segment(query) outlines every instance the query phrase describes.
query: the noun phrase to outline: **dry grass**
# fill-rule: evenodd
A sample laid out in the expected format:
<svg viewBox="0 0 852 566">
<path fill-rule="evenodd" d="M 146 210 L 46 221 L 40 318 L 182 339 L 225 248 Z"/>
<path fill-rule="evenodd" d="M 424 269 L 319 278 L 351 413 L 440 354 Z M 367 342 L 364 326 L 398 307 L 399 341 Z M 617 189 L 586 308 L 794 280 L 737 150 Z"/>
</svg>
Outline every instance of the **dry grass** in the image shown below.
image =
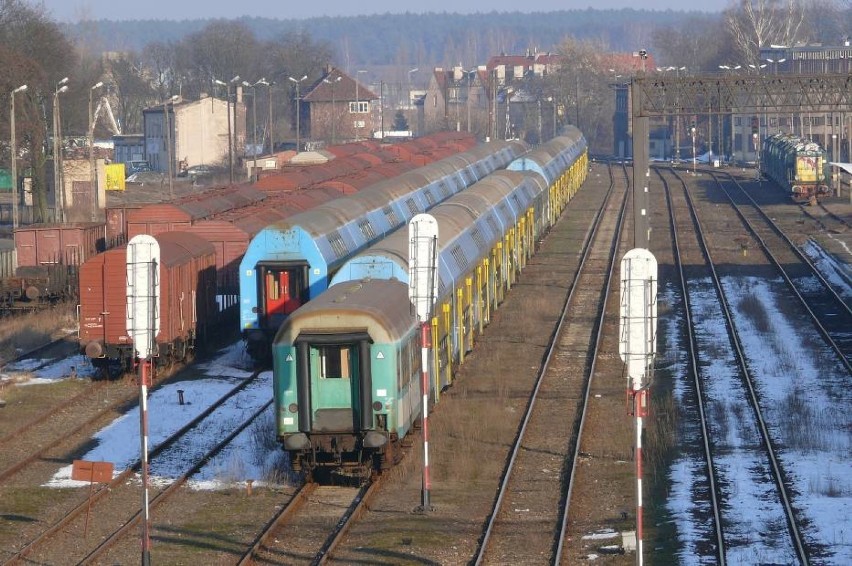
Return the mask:
<svg viewBox="0 0 852 566">
<path fill-rule="evenodd" d="M 61 304 L 45 310 L 15 316 L 5 317 L 0 325 L 0 362 L 5 362 L 45 344 L 61 336 L 63 330 L 76 328 L 76 314 L 75 305 Z"/>
<path fill-rule="evenodd" d="M 669 463 L 673 458 L 673 454 L 677 447 L 679 441 L 678 426 L 678 411 L 677 404 L 669 391 L 654 400 L 654 418 L 647 419 L 646 430 L 646 441 L 647 445 L 645 453 L 649 472 L 653 475 L 659 474 L 665 475 Z"/>
<path fill-rule="evenodd" d="M 744 295 L 737 306 L 739 311 L 751 320 L 756 330 L 763 334 L 769 334 L 772 330 L 770 320 L 761 299 L 752 293 Z"/>
</svg>

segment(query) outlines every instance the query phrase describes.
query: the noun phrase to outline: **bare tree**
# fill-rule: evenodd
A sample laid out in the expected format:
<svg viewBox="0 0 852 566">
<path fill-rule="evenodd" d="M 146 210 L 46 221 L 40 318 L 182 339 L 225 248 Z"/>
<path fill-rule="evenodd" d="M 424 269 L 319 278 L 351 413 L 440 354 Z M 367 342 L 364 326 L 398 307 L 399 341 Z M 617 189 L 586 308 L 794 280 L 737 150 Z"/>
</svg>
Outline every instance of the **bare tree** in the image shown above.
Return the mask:
<svg viewBox="0 0 852 566">
<path fill-rule="evenodd" d="M 261 74 L 278 85 L 273 108 L 275 130 L 274 135 L 277 140 L 295 131 L 296 114 L 295 87 L 287 78 L 307 76 L 307 84 L 311 84 L 322 76 L 325 68 L 332 59 L 332 49 L 329 44 L 315 41 L 305 32 L 283 34 L 275 40 L 262 44 L 261 49 L 264 55 L 258 59 L 262 61 L 260 68 Z M 300 125 L 301 130 L 307 128 L 309 122 L 303 121 Z M 290 125 L 286 134 L 281 125 Z M 268 95 L 271 90 L 265 89 L 261 96 Z M 302 94 L 306 93 L 306 85 L 302 85 Z M 280 102 L 283 98 L 285 102 L 282 109 Z M 282 90 L 286 92 L 285 96 L 280 95 Z M 262 102 L 260 96 L 257 103 Z M 286 115 L 286 119 L 279 119 Z"/>
<path fill-rule="evenodd" d="M 174 92 L 174 79 L 178 72 L 178 44 L 169 42 L 153 42 L 145 46 L 141 56 L 141 63 L 148 72 L 147 74 L 152 88 L 156 91 L 160 99 L 165 99 L 170 92 Z"/>
<path fill-rule="evenodd" d="M 137 54 L 129 52 L 110 62 L 110 69 L 117 99 L 116 117 L 121 125 L 123 132 L 142 132 L 142 110 L 151 104 L 165 99 L 167 92 L 158 92 L 145 76 L 143 62 Z"/>
<path fill-rule="evenodd" d="M 47 191 L 45 169 L 49 119 L 55 83 L 61 79 L 63 72 L 75 63 L 74 50 L 57 25 L 48 19 L 42 7 L 36 8 L 21 0 L 0 0 L 0 66 L 3 70 L 0 86 L 5 94 L 24 84 L 28 86 L 27 90 L 17 95 L 16 118 L 17 144 L 26 167 L 31 170 L 31 183 L 35 218 L 40 221 L 46 219 Z M 4 139 L 8 139 L 8 122 L 4 122 L 7 135 Z M 11 156 L 6 149 L 7 163 Z M 8 113 L 3 113 L 4 119 L 8 119 Z"/>
<path fill-rule="evenodd" d="M 806 11 L 806 29 L 810 39 L 825 45 L 836 45 L 848 37 L 852 29 L 852 11 L 849 7 L 849 0 L 844 3 L 848 6 L 844 9 L 842 0 L 812 0 Z"/>
<path fill-rule="evenodd" d="M 719 64 L 727 63 L 733 60 L 729 42 L 720 42 L 719 38 L 725 35 L 724 23 L 720 17 L 709 15 L 691 17 L 676 27 L 667 26 L 658 28 L 652 34 L 653 51 L 657 64 L 664 66 L 686 67 L 691 72 L 703 70 L 709 71 L 716 70 Z"/>
<path fill-rule="evenodd" d="M 772 44 L 793 45 L 803 39 L 803 25 L 805 21 L 806 5 L 805 0 L 741 0 L 723 13 L 731 39 L 736 50 L 745 63 L 759 63 L 759 48 Z"/>
<path fill-rule="evenodd" d="M 185 38 L 178 47 L 176 66 L 168 80 L 176 82 L 181 75 L 196 88 L 208 90 L 212 79 L 227 81 L 235 76 L 250 77 L 258 76 L 259 44 L 253 32 L 242 22 L 218 20 L 213 22 L 200 31 Z"/>
<path fill-rule="evenodd" d="M 603 54 L 607 52 L 601 43 L 592 41 L 584 41 L 568 38 L 561 43 L 558 50 L 562 62 L 558 71 L 549 78 L 551 88 L 563 117 L 562 123 L 570 123 L 576 125 L 585 135 L 592 151 L 610 153 L 612 145 L 612 118 L 615 108 L 615 97 L 610 85 L 611 77 L 607 71 Z"/>
</svg>

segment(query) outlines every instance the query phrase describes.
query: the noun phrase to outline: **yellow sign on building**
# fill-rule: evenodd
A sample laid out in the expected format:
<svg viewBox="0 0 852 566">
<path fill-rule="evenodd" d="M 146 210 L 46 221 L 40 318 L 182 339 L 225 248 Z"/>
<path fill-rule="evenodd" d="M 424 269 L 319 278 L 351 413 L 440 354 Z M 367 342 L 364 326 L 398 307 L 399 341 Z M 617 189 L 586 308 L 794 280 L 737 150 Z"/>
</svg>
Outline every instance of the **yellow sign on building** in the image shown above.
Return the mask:
<svg viewBox="0 0 852 566">
<path fill-rule="evenodd" d="M 125 163 L 114 163 L 105 166 L 106 180 L 106 190 L 118 190 L 125 191 Z"/>
</svg>

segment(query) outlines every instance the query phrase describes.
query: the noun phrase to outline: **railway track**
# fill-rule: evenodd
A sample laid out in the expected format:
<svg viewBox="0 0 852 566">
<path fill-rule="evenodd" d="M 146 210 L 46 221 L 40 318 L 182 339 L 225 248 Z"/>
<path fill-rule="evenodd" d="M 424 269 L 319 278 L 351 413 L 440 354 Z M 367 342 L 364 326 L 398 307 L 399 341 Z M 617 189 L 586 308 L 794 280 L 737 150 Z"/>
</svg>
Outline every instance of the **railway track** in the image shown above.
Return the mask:
<svg viewBox="0 0 852 566">
<path fill-rule="evenodd" d="M 817 203 L 816 208 L 803 203 L 798 206 L 803 213 L 815 221 L 825 231 L 831 233 L 844 233 L 850 230 L 852 226 L 848 221 L 833 212 L 826 207 L 824 203 Z M 814 209 L 820 211 L 817 214 Z"/>
<path fill-rule="evenodd" d="M 703 233 L 704 229 L 683 179 L 673 172 L 663 174 L 658 171 L 664 186 L 672 232 L 682 236 L 673 240 L 674 254 L 679 276 L 679 288 L 683 309 L 683 327 L 689 346 L 688 371 L 692 387 L 686 399 L 688 406 L 697 408 L 691 425 L 701 432 L 687 436 L 684 447 L 704 459 L 704 477 L 694 493 L 693 514 L 704 538 L 714 543 L 697 546 L 697 551 L 720 564 L 742 561 L 749 553 L 758 552 L 763 542 L 743 544 L 742 536 L 757 525 L 795 525 L 796 521 L 773 447 L 764 421 L 725 294 Z M 724 512 L 734 506 L 738 495 L 747 497 L 754 494 L 772 498 L 746 520 L 741 514 Z M 794 529 L 784 545 L 786 558 L 794 559 L 796 545 L 801 543 L 801 535 Z M 730 331 L 725 342 L 706 330 L 706 325 L 722 325 Z M 723 432 L 725 426 L 735 427 L 739 435 L 727 438 Z M 736 475 L 734 469 L 740 463 L 751 472 Z M 726 373 L 720 365 L 731 369 Z"/>
<path fill-rule="evenodd" d="M 789 286 L 790 290 L 808 313 L 816 329 L 835 352 L 850 374 L 852 374 L 852 334 L 849 330 L 852 326 L 852 310 L 820 272 L 781 229 L 758 205 L 732 176 L 726 174 L 727 182 L 720 181 L 721 175 L 713 174 L 713 178 L 725 195 L 746 229 Z"/>
<path fill-rule="evenodd" d="M 331 560 L 335 550 L 354 523 L 380 489 L 382 478 L 376 478 L 358 487 L 320 486 L 314 483 L 304 484 L 287 505 L 268 522 L 250 547 L 237 563 L 241 566 L 252 564 L 308 562 L 315 565 L 325 564 Z"/>
<path fill-rule="evenodd" d="M 15 422 L 15 426 L 0 438 L 0 481 L 6 481 L 30 464 L 42 459 L 56 448 L 72 445 L 73 439 L 97 424 L 118 414 L 122 406 L 132 399 L 133 394 L 127 386 L 107 381 L 76 380 L 63 386 L 50 385 L 50 390 L 37 397 L 33 396 L 28 404 L 35 406 L 49 405 L 46 409 L 16 414 L 15 419 L 27 419 L 23 422 Z M 14 364 L 27 366 L 27 371 L 36 371 L 59 361 L 74 350 L 64 337 L 34 349 L 9 362 L 4 367 Z M 25 363 L 32 359 L 32 364 Z"/>
<path fill-rule="evenodd" d="M 733 227 L 713 221 L 702 223 L 696 204 L 682 178 L 674 171 L 658 172 L 664 186 L 673 234 L 681 234 L 673 242 L 683 308 L 683 327 L 689 346 L 687 365 L 692 383 L 685 406 L 695 407 L 698 418 L 684 442 L 684 448 L 703 457 L 705 474 L 694 493 L 691 513 L 705 543 L 695 542 L 693 551 L 723 564 L 729 561 L 738 563 L 762 560 L 809 563 L 809 553 L 802 530 L 802 521 L 792 503 L 796 489 L 783 469 L 777 449 L 777 440 L 772 436 L 758 380 L 750 366 L 737 325 L 737 317 L 715 263 L 728 260 L 723 249 L 716 254 L 724 259 L 714 258 L 706 234 L 711 230 L 718 236 Z M 743 514 L 737 501 L 754 501 L 754 508 Z M 727 337 L 723 338 L 714 328 L 727 328 Z M 751 534 L 761 532 L 757 541 Z"/>
<path fill-rule="evenodd" d="M 626 172 L 622 166 L 623 183 L 611 178 L 606 207 L 601 209 L 583 247 L 578 276 L 574 278 L 539 372 L 498 489 L 498 493 L 475 557 L 475 563 L 520 563 L 547 558 L 554 563 L 560 563 L 567 522 L 567 513 L 588 397 L 588 384 L 594 371 L 597 348 L 600 343 L 603 312 L 627 203 Z M 553 439 L 565 439 L 564 446 L 554 445 Z M 624 188 L 615 189 L 616 183 Z"/>
<path fill-rule="evenodd" d="M 93 563 L 110 550 L 140 519 L 139 506 L 139 488 L 133 479 L 141 467 L 138 460 L 109 482 L 99 487 L 88 497 L 79 496 L 64 508 L 51 510 L 55 519 L 43 521 L 49 525 L 19 547 L 7 563 L 12 564 L 33 560 L 55 563 L 71 560 L 75 563 Z M 228 403 L 248 403 L 239 396 L 249 395 L 250 386 L 257 385 L 259 373 L 255 373 L 251 378 L 243 380 L 158 445 L 150 450 L 150 462 L 155 465 L 157 459 L 183 462 L 185 471 L 167 486 L 151 488 L 154 494 L 149 500 L 151 511 L 166 502 L 185 482 L 271 405 L 271 401 L 265 401 L 242 422 L 234 424 L 232 429 L 223 439 L 211 446 L 198 440 L 198 434 L 203 436 L 205 427 L 214 426 L 218 410 Z M 81 537 L 79 533 L 95 532 L 91 537 Z"/>
<path fill-rule="evenodd" d="M 376 493 L 369 512 L 349 526 L 351 534 L 321 560 L 350 564 L 360 562 L 392 564 L 428 556 L 437 563 L 465 563 L 474 555 L 482 532 L 481 526 L 492 508 L 493 487 L 499 479 L 510 441 L 516 436 L 522 413 L 533 388 L 537 371 L 558 323 L 559 312 L 578 273 L 583 244 L 589 237 L 593 217 L 598 214 L 607 195 L 612 171 L 597 167 L 595 190 L 588 189 L 574 197 L 564 219 L 549 233 L 506 299 L 455 378 L 453 387 L 443 392 L 436 419 L 437 427 L 446 416 L 456 431 L 436 445 L 430 457 L 441 463 L 434 468 L 442 476 L 432 512 L 416 512 L 420 487 L 419 474 L 414 472 L 420 465 L 421 451 L 413 450 L 391 474 L 380 476 L 389 488 Z M 457 440 L 464 447 L 470 444 L 460 438 L 475 425 L 465 421 L 482 419 L 483 405 L 493 411 L 495 399 L 507 417 L 497 433 L 479 431 L 490 439 L 486 443 L 502 454 L 486 464 L 489 487 L 480 486 L 469 490 L 460 483 L 458 493 L 447 482 L 445 465 L 461 470 L 465 478 L 484 473 L 482 469 L 468 467 L 465 458 L 483 459 L 483 454 L 460 455 Z M 292 556 L 295 547 L 289 543 L 278 549 L 275 557 L 261 555 L 261 560 L 291 563 L 309 562 L 316 559 L 315 548 L 327 531 L 314 536 L 314 543 L 301 551 L 299 559 Z M 527 316 L 535 323 L 519 327 L 517 316 Z M 511 362 L 499 357 L 511 351 Z M 458 411 L 460 420 L 449 416 Z M 424 545 L 441 547 L 430 551 Z M 554 533 L 559 520 L 554 519 Z"/>
</svg>

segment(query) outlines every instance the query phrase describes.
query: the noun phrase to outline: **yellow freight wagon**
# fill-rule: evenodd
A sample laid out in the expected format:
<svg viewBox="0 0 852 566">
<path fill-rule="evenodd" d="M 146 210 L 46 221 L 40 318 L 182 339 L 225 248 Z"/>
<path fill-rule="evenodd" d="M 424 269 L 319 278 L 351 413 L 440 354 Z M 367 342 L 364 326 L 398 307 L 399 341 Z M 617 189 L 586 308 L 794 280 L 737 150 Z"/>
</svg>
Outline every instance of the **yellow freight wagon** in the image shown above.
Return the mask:
<svg viewBox="0 0 852 566">
<path fill-rule="evenodd" d="M 118 190 L 125 191 L 125 163 L 114 163 L 106 165 L 105 169 L 106 177 L 106 190 Z"/>
</svg>

